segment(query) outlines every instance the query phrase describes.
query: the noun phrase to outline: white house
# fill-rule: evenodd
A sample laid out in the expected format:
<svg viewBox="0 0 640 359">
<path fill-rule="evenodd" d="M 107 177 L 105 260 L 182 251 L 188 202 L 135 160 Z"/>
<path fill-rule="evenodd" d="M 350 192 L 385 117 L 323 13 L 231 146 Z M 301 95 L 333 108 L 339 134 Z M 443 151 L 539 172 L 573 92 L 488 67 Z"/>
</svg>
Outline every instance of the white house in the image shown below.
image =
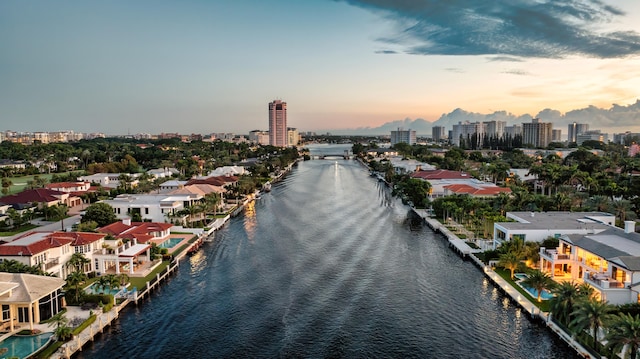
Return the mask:
<svg viewBox="0 0 640 359">
<path fill-rule="evenodd" d="M 30 232 L 10 242 L 0 245 L 0 260 L 14 260 L 30 266 L 39 266 L 46 272 L 60 278 L 65 278 L 70 271 L 65 265 L 70 258 L 73 252 L 71 246 L 73 240 L 67 237 L 56 236 L 51 232 Z"/>
<path fill-rule="evenodd" d="M 80 192 L 85 192 L 89 191 L 91 186 L 91 182 L 79 181 L 77 182 L 60 182 L 47 184 L 45 188 L 61 192 L 69 193 Z"/>
<path fill-rule="evenodd" d="M 600 232 L 581 234 L 564 234 L 559 237 L 559 246 L 555 248 L 540 248 L 540 270 L 551 275 L 555 281 L 572 281 L 578 283 L 586 283 L 595 289 L 597 297 L 612 304 L 637 303 L 640 298 L 640 234 L 635 233 L 635 222 L 626 220 L 624 229 L 611 226 Z"/>
<path fill-rule="evenodd" d="M 161 183 L 158 190 L 164 193 L 184 188 L 188 181 L 172 180 L 168 180 L 168 181 Z"/>
<path fill-rule="evenodd" d="M 78 180 L 98 184 L 103 187 L 110 188 L 117 188 L 120 184 L 119 178 L 122 173 L 97 173 L 90 175 L 82 176 L 78 177 Z M 134 187 L 138 185 L 137 177 L 139 177 L 139 174 L 125 174 L 132 178 L 131 186 Z"/>
<path fill-rule="evenodd" d="M 122 219 L 130 218 L 135 213 L 139 213 L 142 219 L 154 222 L 168 222 L 169 217 L 173 215 L 177 212 L 200 201 L 204 196 L 190 193 L 188 194 L 177 194 L 173 195 L 165 194 L 125 194 L 119 195 L 111 200 L 101 201 L 108 204 L 113 208 L 117 218 Z"/>
<path fill-rule="evenodd" d="M 172 177 L 174 175 L 179 175 L 180 171 L 175 168 L 164 167 L 164 168 L 151 169 L 146 172 L 148 174 L 154 178 L 155 179 Z"/>
<path fill-rule="evenodd" d="M 550 236 L 557 238 L 563 235 L 570 234 L 590 234 L 602 232 L 607 229 L 615 223 L 615 216 L 607 213 L 599 212 L 507 212 L 506 217 L 516 222 L 498 222 L 494 223 L 494 249 L 504 242 L 516 238 L 520 238 L 526 241 L 530 241 L 541 242 Z"/>
<path fill-rule="evenodd" d="M 216 170 L 211 171 L 205 176 L 199 176 L 195 179 L 204 179 L 209 177 L 230 176 L 236 176 L 245 174 L 247 172 L 245 168 L 241 166 L 224 166 L 214 169 Z"/>
</svg>

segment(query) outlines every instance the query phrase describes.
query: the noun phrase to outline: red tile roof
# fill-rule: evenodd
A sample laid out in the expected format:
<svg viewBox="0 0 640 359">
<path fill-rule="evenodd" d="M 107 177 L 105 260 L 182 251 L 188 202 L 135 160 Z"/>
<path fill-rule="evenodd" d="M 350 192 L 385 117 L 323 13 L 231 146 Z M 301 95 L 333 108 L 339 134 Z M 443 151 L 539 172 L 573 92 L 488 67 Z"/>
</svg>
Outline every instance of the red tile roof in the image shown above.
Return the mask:
<svg viewBox="0 0 640 359">
<path fill-rule="evenodd" d="M 0 245 L 0 256 L 32 256 L 43 252 L 48 249 L 60 247 L 64 245 L 72 243 L 73 239 L 52 236 L 48 235 L 40 240 L 27 244 L 15 243 L 18 239 L 27 237 L 31 235 L 36 235 L 43 232 L 31 232 L 21 236 L 12 242 L 11 242 Z"/>
<path fill-rule="evenodd" d="M 464 172 L 459 171 L 443 170 L 426 170 L 424 171 L 418 171 L 411 174 L 411 178 L 419 178 L 427 180 L 457 179 L 469 179 L 473 177 L 469 174 Z"/>
<path fill-rule="evenodd" d="M 44 188 L 38 188 L 36 189 L 26 190 L 19 193 L 3 197 L 0 198 L 0 203 L 9 204 L 14 204 L 37 203 L 45 202 L 46 203 L 60 200 L 60 196 L 66 195 L 66 193 L 52 190 Z"/>
<path fill-rule="evenodd" d="M 192 179 L 187 182 L 186 185 L 201 184 L 208 184 L 216 186 L 222 186 L 228 183 L 233 183 L 238 181 L 238 176 L 215 176 L 201 179 Z"/>
<path fill-rule="evenodd" d="M 149 233 L 165 231 L 171 228 L 173 225 L 168 223 L 148 222 L 132 222 L 131 226 L 122 222 L 116 222 L 98 229 L 102 233 L 109 234 L 117 238 L 128 239 L 136 239 L 138 243 L 145 243 L 155 236 Z"/>
<path fill-rule="evenodd" d="M 468 194 L 474 196 L 487 196 L 496 195 L 500 193 L 511 193 L 511 190 L 509 188 L 499 187 L 492 187 L 494 186 L 486 187 L 475 187 L 465 184 L 451 184 L 453 185 L 444 186 L 444 188 L 454 193 L 459 194 Z"/>
</svg>

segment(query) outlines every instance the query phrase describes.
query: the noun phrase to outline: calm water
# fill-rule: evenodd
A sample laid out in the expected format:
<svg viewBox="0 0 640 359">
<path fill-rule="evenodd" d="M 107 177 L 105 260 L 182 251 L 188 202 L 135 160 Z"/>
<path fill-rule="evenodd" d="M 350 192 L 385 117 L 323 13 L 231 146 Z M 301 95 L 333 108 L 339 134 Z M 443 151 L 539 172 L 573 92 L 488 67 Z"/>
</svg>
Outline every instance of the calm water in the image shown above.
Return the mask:
<svg viewBox="0 0 640 359">
<path fill-rule="evenodd" d="M 78 356 L 84 358 L 174 358 L 197 357 L 241 358 L 303 357 L 316 358 L 569 358 L 577 357 L 567 346 L 539 324 L 533 323 L 490 284 L 476 267 L 457 256 L 435 235 L 396 200 L 356 162 L 340 160 L 305 161 L 240 216 L 231 220 L 216 236 L 216 241 L 182 263 L 178 274 L 140 306 L 128 308 L 106 334 Z"/>
</svg>

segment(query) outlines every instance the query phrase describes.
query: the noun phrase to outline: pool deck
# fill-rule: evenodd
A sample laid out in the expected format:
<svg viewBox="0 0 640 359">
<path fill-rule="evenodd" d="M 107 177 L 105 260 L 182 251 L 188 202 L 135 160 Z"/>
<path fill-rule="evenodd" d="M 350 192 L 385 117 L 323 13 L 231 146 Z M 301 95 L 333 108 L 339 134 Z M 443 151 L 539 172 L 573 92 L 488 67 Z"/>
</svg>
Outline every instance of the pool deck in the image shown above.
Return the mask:
<svg viewBox="0 0 640 359">
<path fill-rule="evenodd" d="M 166 241 L 172 238 L 182 238 L 183 240 L 172 247 L 171 248 L 167 248 L 169 254 L 173 254 L 172 253 L 183 245 L 187 243 L 194 235 L 195 234 L 187 233 L 180 233 L 176 234 L 171 234 L 165 238 L 161 239 L 156 239 L 150 240 L 151 243 L 155 243 L 157 245 Z"/>
<path fill-rule="evenodd" d="M 449 247 L 460 254 L 464 258 L 469 258 L 477 266 L 482 269 L 486 277 L 490 279 L 496 287 L 501 290 L 512 299 L 512 302 L 516 304 L 529 314 L 531 318 L 540 318 L 548 328 L 558 335 L 562 339 L 580 355 L 584 358 L 595 359 L 601 359 L 592 356 L 588 351 L 571 337 L 571 335 L 565 332 L 552 321 L 549 314 L 541 311 L 538 307 L 498 274 L 489 266 L 484 263 L 478 258 L 474 254 L 481 251 L 470 248 L 465 242 L 461 240 L 438 221 L 429 217 L 427 211 L 414 209 L 414 212 L 424 219 L 427 224 L 434 232 L 442 234 L 449 242 Z"/>
</svg>

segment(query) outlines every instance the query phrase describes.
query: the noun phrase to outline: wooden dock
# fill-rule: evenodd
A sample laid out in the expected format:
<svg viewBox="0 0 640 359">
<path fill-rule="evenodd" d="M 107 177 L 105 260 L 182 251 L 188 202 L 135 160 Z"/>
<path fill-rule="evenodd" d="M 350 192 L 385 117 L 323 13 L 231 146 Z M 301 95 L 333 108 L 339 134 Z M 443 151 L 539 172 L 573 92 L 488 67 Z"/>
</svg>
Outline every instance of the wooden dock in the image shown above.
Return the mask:
<svg viewBox="0 0 640 359">
<path fill-rule="evenodd" d="M 109 312 L 99 314 L 94 322 L 79 334 L 75 336 L 69 341 L 65 343 L 54 353 L 49 357 L 54 359 L 63 358 L 69 359 L 75 353 L 82 350 L 83 347 L 89 342 L 94 340 L 95 336 L 103 332 L 105 328 L 111 325 L 119 316 L 120 311 L 130 302 L 127 298 L 124 302 L 119 305 L 115 305 Z"/>
<path fill-rule="evenodd" d="M 493 270 L 491 266 L 487 265 L 474 255 L 475 252 L 480 252 L 480 250 L 474 250 L 461 240 L 445 226 L 434 218 L 429 217 L 428 213 L 424 210 L 419 210 L 414 208 L 413 211 L 422 218 L 433 231 L 442 234 L 449 242 L 449 247 L 461 255 L 464 259 L 468 258 L 477 266 L 482 270 L 485 275 L 494 285 L 499 290 L 509 297 L 513 303 L 519 307 L 533 319 L 540 319 L 549 329 L 555 333 L 582 357 L 590 359 L 601 359 L 593 356 L 569 334 L 553 322 L 549 314 L 540 310 L 536 305 L 523 295 L 508 282 Z"/>
<path fill-rule="evenodd" d="M 435 219 L 427 216 L 426 213 L 422 213 L 414 209 L 414 212 L 420 216 L 434 232 L 442 234 L 447 240 L 450 248 L 460 255 L 464 260 L 471 254 L 477 251 L 470 247 L 465 241 L 460 239 L 445 226 L 441 223 Z"/>
<path fill-rule="evenodd" d="M 160 272 L 152 279 L 141 289 L 135 290 L 131 293 L 129 299 L 137 305 L 141 299 L 148 297 L 153 290 L 158 288 L 161 283 L 167 279 L 178 269 L 179 265 L 179 258 L 173 259 L 166 268 Z M 186 251 L 184 251 L 180 254 L 185 253 L 186 255 Z"/>
</svg>

